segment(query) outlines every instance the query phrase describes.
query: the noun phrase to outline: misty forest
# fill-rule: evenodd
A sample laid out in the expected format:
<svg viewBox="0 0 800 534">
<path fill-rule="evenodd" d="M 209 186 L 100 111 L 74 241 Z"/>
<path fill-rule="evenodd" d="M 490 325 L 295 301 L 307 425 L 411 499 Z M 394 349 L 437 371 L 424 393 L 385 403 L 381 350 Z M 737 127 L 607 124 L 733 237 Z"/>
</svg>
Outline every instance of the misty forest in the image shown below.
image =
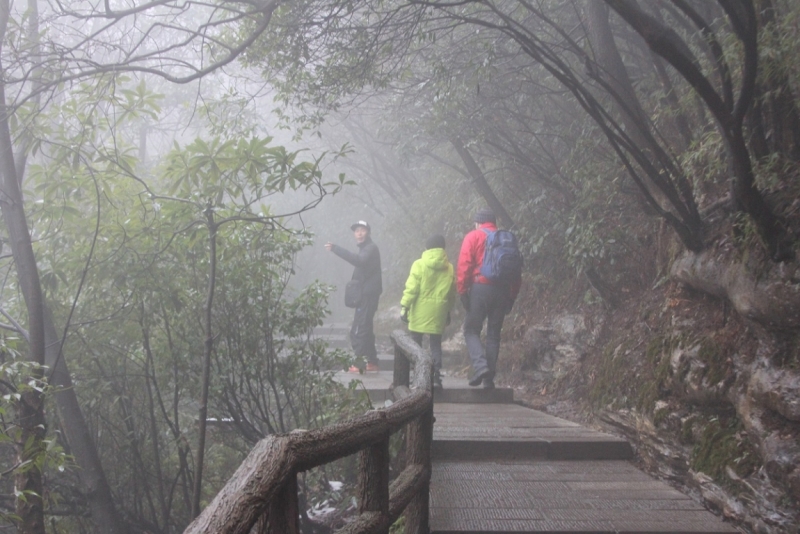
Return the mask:
<svg viewBox="0 0 800 534">
<path fill-rule="evenodd" d="M 347 349 L 333 349 L 312 333 L 323 324 L 351 322 L 342 292 L 353 268 L 324 250 L 326 241 L 356 251 L 350 224 L 366 219 L 382 256 L 383 292 L 375 322 L 378 344 L 390 351 L 389 333 L 400 327 L 400 299 L 408 272 L 431 234 L 445 235 L 447 255 L 454 264 L 475 212 L 487 206 L 517 236 L 525 261 L 521 293 L 504 324 L 496 381 L 528 406 L 624 436 L 634 444 L 639 467 L 679 488 L 747 532 L 794 533 L 800 528 L 800 5 L 792 0 L 297 0 L 0 0 L 0 484 L 0 533 L 180 533 L 205 509 L 258 442 L 269 436 L 322 427 L 365 413 L 371 407 L 357 383 L 335 378 L 353 362 Z M 356 460 L 348 457 L 297 476 L 303 532 L 333 532 L 353 511 Z M 461 328 L 465 312 L 457 303 L 446 331 L 447 374 L 466 381 L 469 364 Z"/>
</svg>

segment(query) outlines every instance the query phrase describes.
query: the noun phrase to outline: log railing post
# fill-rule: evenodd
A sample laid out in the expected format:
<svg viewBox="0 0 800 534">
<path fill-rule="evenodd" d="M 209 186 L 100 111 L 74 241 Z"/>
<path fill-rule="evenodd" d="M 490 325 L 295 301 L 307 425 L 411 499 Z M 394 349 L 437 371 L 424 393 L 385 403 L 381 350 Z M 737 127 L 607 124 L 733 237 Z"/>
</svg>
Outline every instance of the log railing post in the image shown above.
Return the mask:
<svg viewBox="0 0 800 534">
<path fill-rule="evenodd" d="M 406 520 L 405 534 L 429 534 L 429 504 L 431 461 L 431 446 L 433 427 L 433 408 L 432 404 L 424 414 L 408 425 L 406 446 L 407 452 L 407 465 L 417 464 L 425 467 L 426 478 L 422 488 L 410 502 L 405 512 Z"/>
<path fill-rule="evenodd" d="M 395 387 L 400 386 L 404 386 L 408 387 L 410 383 L 410 363 L 408 358 L 401 348 L 398 345 L 396 341 L 394 344 L 394 359 L 393 384 Z"/>
<path fill-rule="evenodd" d="M 298 495 L 297 474 L 293 473 L 271 503 L 269 511 L 269 534 L 300 534 L 299 517 Z"/>
<path fill-rule="evenodd" d="M 347 421 L 319 429 L 294 431 L 285 435 L 270 435 L 258 443 L 210 505 L 187 528 L 184 534 L 200 534 L 208 532 L 223 534 L 300 534 L 300 527 L 297 473 L 358 453 L 360 466 L 357 492 L 359 516 L 340 531 L 351 533 L 388 534 L 392 522 L 405 512 L 406 534 L 429 534 L 429 501 L 431 470 L 431 443 L 433 430 L 432 365 L 430 354 L 415 343 L 406 332 L 398 330 L 392 333 L 395 355 L 394 370 L 395 402 Z M 391 436 L 403 429 L 406 433 L 406 467 L 389 483 L 389 444 Z"/>
<path fill-rule="evenodd" d="M 387 517 L 389 513 L 389 442 L 388 438 L 364 449 L 359 452 L 358 504 L 359 513 L 370 512 L 378 512 Z M 378 531 L 374 534 L 388 534 L 389 530 L 388 525 L 385 530 Z"/>
</svg>

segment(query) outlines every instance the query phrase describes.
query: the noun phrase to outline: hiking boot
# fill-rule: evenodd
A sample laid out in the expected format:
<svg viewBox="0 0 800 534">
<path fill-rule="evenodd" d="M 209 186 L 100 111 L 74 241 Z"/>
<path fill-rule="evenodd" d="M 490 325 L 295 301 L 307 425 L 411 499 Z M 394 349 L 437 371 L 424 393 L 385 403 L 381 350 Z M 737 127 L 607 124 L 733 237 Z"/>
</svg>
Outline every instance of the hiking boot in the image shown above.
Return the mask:
<svg viewBox="0 0 800 534">
<path fill-rule="evenodd" d="M 370 362 L 366 364 L 366 372 L 379 372 L 380 370 L 378 364 Z"/>
<path fill-rule="evenodd" d="M 487 369 L 485 369 L 475 373 L 469 380 L 468 383 L 470 387 L 476 387 L 480 385 L 485 377 L 491 372 Z"/>
<path fill-rule="evenodd" d="M 483 379 L 483 388 L 486 389 L 494 389 L 495 385 L 493 379 L 487 377 Z"/>
<path fill-rule="evenodd" d="M 355 365 L 349 366 L 348 373 L 358 374 L 361 374 L 362 372 L 361 368 Z"/>
</svg>

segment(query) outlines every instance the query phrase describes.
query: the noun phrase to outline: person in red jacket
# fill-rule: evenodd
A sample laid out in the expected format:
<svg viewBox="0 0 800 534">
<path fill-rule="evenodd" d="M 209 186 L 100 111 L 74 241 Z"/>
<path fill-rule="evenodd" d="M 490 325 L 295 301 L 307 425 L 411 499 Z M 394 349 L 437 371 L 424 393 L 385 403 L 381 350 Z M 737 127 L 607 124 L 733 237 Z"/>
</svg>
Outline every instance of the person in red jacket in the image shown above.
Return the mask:
<svg viewBox="0 0 800 534">
<path fill-rule="evenodd" d="M 457 266 L 457 290 L 467 313 L 464 325 L 465 340 L 472 364 L 473 372 L 469 380 L 469 386 L 477 386 L 483 383 L 483 387 L 489 389 L 494 388 L 494 379 L 499 352 L 501 331 L 505 315 L 510 312 L 521 285 L 521 278 L 493 283 L 480 274 L 487 233 L 497 231 L 495 214 L 492 210 L 485 208 L 478 211 L 474 216 L 475 228 L 466 235 L 462 243 Z M 486 345 L 484 350 L 480 337 L 484 321 L 487 321 Z"/>
</svg>

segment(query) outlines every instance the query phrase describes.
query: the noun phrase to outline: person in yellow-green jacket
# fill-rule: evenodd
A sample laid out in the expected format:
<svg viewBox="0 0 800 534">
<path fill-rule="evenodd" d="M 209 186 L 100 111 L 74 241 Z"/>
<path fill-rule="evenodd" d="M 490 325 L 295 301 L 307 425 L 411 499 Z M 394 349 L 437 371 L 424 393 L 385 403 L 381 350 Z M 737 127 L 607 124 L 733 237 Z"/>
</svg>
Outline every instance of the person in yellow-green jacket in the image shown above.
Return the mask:
<svg viewBox="0 0 800 534">
<path fill-rule="evenodd" d="M 456 296 L 454 269 L 445 252 L 445 238 L 438 234 L 430 237 L 426 242 L 426 248 L 421 257 L 412 264 L 401 301 L 401 319 L 408 324 L 409 332 L 416 343 L 421 346 L 424 333 L 429 335 L 431 354 L 434 366 L 434 387 L 442 387 L 441 377 L 442 355 L 442 335 L 450 320 L 450 312 L 455 302 Z"/>
</svg>

